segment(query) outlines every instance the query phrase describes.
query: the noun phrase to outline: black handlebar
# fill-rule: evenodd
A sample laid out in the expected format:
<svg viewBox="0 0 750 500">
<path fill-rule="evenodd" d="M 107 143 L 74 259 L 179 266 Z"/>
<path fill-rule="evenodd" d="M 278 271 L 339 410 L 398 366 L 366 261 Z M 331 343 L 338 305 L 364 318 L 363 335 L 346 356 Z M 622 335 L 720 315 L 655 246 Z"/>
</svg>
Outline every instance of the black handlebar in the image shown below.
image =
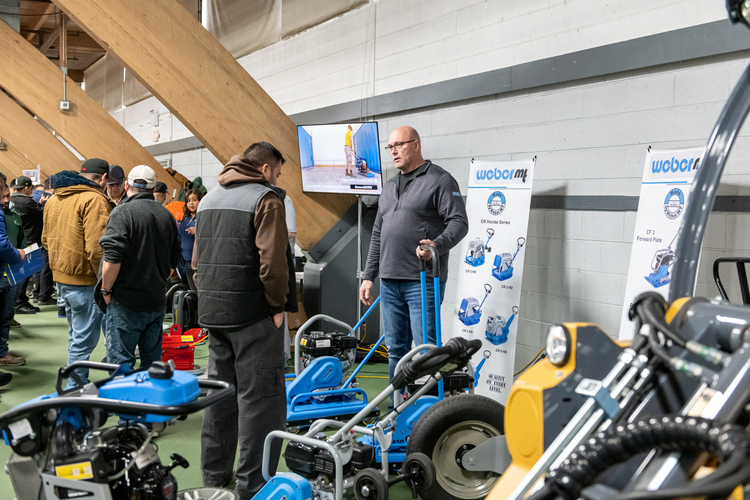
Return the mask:
<svg viewBox="0 0 750 500">
<path fill-rule="evenodd" d="M 16 408 L 0 415 L 0 428 L 5 429 L 9 424 L 38 412 L 56 408 L 71 408 L 69 407 L 100 409 L 110 413 L 133 415 L 140 415 L 149 414 L 167 416 L 178 416 L 191 414 L 201 410 L 213 404 L 230 397 L 235 394 L 235 386 L 226 382 L 215 380 L 202 380 L 198 379 L 199 387 L 216 390 L 205 397 L 194 402 L 176 405 L 162 405 L 114 400 L 90 397 L 62 396 L 39 401 Z"/>
<path fill-rule="evenodd" d="M 444 376 L 462 368 L 470 362 L 471 358 L 482 346 L 482 340 L 469 340 L 459 337 L 454 337 L 442 347 L 432 349 L 422 356 L 407 363 L 393 378 L 392 383 L 395 389 L 401 389 L 414 382 L 424 376 L 435 374 L 438 370 Z"/>
<path fill-rule="evenodd" d="M 123 368 L 121 365 L 101 362 L 83 361 L 76 361 L 65 367 L 61 367 L 58 371 L 56 383 L 56 390 L 59 395 L 71 392 L 78 389 L 84 385 L 83 381 L 76 374 L 74 370 L 78 368 L 87 368 L 113 372 L 111 378 L 101 382 L 103 383 L 115 376 L 134 372 Z M 79 385 L 72 389 L 64 391 L 62 385 L 63 380 L 67 379 L 71 375 Z M 101 384 L 97 384 L 99 387 Z"/>
<path fill-rule="evenodd" d="M 439 255 L 435 246 L 429 245 L 420 245 L 420 248 L 424 251 L 428 251 L 431 255 L 430 261 L 432 264 L 432 277 L 440 277 L 440 270 Z M 420 264 L 420 272 L 425 271 L 427 265 L 425 260 L 419 258 Z"/>
</svg>

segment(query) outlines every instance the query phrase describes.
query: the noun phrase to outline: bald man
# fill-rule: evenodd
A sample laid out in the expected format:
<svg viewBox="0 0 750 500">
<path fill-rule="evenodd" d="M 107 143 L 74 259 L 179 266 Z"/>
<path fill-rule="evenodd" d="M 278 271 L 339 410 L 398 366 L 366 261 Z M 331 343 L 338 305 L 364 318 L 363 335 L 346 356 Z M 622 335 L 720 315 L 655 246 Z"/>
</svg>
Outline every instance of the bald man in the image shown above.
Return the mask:
<svg viewBox="0 0 750 500">
<path fill-rule="evenodd" d="M 381 279 L 381 305 L 389 357 L 389 372 L 392 379 L 397 362 L 410 350 L 412 341 L 417 345 L 422 343 L 421 297 L 418 258 L 429 261 L 431 253 L 421 250 L 420 245 L 430 245 L 436 247 L 440 260 L 441 299 L 444 293 L 447 279 L 449 251 L 464 238 L 468 231 L 468 221 L 464 202 L 456 180 L 441 167 L 423 158 L 419 134 L 413 127 L 399 127 L 391 133 L 386 148 L 400 173 L 387 182 L 381 195 L 359 297 L 365 305 L 371 305 L 374 300 L 370 292 L 374 279 L 379 275 Z M 435 344 L 434 288 L 427 286 L 427 325 L 429 342 Z"/>
</svg>

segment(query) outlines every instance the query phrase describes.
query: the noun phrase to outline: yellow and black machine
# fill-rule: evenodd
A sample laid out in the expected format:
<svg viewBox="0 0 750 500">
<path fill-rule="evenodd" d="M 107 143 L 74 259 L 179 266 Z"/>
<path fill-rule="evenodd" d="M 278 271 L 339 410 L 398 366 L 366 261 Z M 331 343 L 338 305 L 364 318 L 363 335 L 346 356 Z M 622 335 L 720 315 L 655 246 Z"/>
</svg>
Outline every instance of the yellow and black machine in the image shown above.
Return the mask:
<svg viewBox="0 0 750 500">
<path fill-rule="evenodd" d="M 709 140 L 704 160 L 697 174 L 676 251 L 669 300 L 652 291 L 636 298 L 629 312 L 635 335 L 629 346 L 614 342 L 594 324 L 570 323 L 551 327 L 547 339 L 547 356 L 516 380 L 507 401 L 505 412 L 505 433 L 512 462 L 499 479 L 487 500 L 613 500 L 750 498 L 750 307 L 720 299 L 710 300 L 693 296 L 701 245 L 727 157 L 750 108 L 750 70 L 748 66 L 730 97 Z M 750 26 L 750 0 L 726 0 L 731 21 Z"/>
</svg>

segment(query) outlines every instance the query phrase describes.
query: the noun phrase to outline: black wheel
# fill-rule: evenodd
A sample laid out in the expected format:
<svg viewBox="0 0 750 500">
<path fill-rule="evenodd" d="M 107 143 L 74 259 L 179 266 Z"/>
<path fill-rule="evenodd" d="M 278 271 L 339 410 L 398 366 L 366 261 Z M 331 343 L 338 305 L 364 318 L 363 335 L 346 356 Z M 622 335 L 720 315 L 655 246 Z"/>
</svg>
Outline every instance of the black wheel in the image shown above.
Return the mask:
<svg viewBox="0 0 750 500">
<path fill-rule="evenodd" d="M 416 453 L 423 453 L 431 460 L 435 468 L 435 482 L 424 497 L 434 500 L 465 500 L 484 499 L 490 492 L 501 475 L 488 471 L 468 471 L 461 466 L 461 457 L 465 452 L 494 437 L 504 435 L 504 407 L 492 399 L 478 395 L 467 394 L 447 398 L 437 403 L 425 412 L 415 426 L 409 438 L 407 448 L 407 456 Z"/>
<path fill-rule="evenodd" d="M 425 492 L 432 488 L 435 482 L 435 467 L 431 460 L 423 453 L 418 452 L 407 456 L 402 468 L 402 474 L 406 475 L 408 474 L 416 476 L 411 479 L 406 480 L 409 487 L 423 498 Z"/>
<path fill-rule="evenodd" d="M 388 482 L 381 472 L 373 468 L 366 468 L 357 473 L 354 480 L 354 492 L 356 500 L 388 500 L 389 494 L 389 487 Z"/>
</svg>

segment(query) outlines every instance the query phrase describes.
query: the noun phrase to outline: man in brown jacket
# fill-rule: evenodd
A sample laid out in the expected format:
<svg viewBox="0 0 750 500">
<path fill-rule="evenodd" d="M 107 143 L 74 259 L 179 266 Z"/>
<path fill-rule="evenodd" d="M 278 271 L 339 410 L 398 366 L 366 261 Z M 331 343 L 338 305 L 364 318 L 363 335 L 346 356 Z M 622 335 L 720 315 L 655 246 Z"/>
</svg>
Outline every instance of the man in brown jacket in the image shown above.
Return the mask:
<svg viewBox="0 0 750 500">
<path fill-rule="evenodd" d="M 69 328 L 68 364 L 89 359 L 98 342 L 102 326 L 103 314 L 94 301 L 94 290 L 103 253 L 98 241 L 104 234 L 107 222 L 112 206 L 104 192 L 109 166 L 105 160 L 94 158 L 83 161 L 80 174 L 72 171 L 63 171 L 50 177 L 51 186 L 56 194 L 47 202 L 44 212 L 44 223 L 42 243 L 49 253 L 49 259 L 54 279 L 58 284 L 58 291 L 64 302 Z M 88 383 L 88 369 L 77 369 L 72 377 L 79 377 L 82 383 Z M 69 381 L 68 388 L 73 384 Z"/>
<path fill-rule="evenodd" d="M 193 257 L 197 274 L 199 323 L 210 330 L 208 378 L 227 381 L 237 386 L 237 396 L 207 408 L 204 414 L 201 441 L 201 462 L 205 486 L 223 486 L 230 482 L 238 443 L 241 450 L 237 468 L 235 493 L 243 500 L 251 498 L 264 484 L 261 467 L 265 435 L 274 430 L 283 430 L 286 423 L 284 372 L 283 311 L 296 309 L 296 297 L 290 247 L 288 242 L 284 202 L 285 192 L 274 185 L 284 162 L 282 154 L 271 143 L 259 142 L 250 146 L 243 155 L 235 155 L 216 178 L 219 184 L 204 197 L 199 205 L 196 229 L 196 250 Z M 271 450 L 271 469 L 275 470 L 282 443 L 277 439 Z"/>
</svg>

